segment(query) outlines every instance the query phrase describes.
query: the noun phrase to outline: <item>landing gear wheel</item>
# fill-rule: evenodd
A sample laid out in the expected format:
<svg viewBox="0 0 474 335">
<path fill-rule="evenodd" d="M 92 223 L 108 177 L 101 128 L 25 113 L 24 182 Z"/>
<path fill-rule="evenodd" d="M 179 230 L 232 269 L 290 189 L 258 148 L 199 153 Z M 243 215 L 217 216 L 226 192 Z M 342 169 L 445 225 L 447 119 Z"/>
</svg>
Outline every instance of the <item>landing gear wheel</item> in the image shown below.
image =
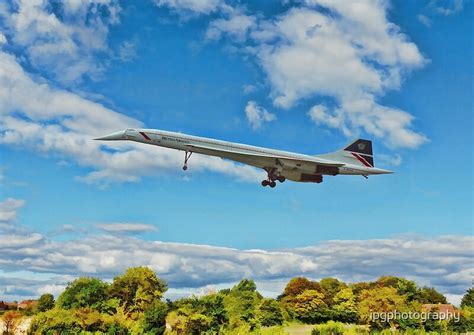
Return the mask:
<svg viewBox="0 0 474 335">
<path fill-rule="evenodd" d="M 269 185 L 269 181 L 267 180 L 263 180 L 261 183 L 262 186 L 265 187 Z"/>
<path fill-rule="evenodd" d="M 287 179 L 283 176 L 278 176 L 277 180 L 281 183 L 282 183 Z"/>
<path fill-rule="evenodd" d="M 187 163 L 192 154 L 192 152 L 186 151 L 185 150 L 185 155 L 184 164 L 182 168 L 185 172 L 186 171 L 188 167 L 187 168 Z"/>
<path fill-rule="evenodd" d="M 276 182 L 275 181 L 271 181 L 269 184 L 270 187 L 273 188 L 276 186 Z"/>
</svg>

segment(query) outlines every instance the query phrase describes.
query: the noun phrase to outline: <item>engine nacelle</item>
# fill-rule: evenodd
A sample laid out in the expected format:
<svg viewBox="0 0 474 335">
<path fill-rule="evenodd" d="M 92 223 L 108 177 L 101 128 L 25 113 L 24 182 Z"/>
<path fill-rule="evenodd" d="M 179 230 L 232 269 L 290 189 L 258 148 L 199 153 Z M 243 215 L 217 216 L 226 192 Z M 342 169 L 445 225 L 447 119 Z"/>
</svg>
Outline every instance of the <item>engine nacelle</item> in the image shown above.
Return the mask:
<svg viewBox="0 0 474 335">
<path fill-rule="evenodd" d="M 306 182 L 321 183 L 323 180 L 323 176 L 320 174 L 316 174 L 302 173 L 298 171 L 283 171 L 282 175 L 289 180 L 290 180 L 298 182 Z"/>
</svg>

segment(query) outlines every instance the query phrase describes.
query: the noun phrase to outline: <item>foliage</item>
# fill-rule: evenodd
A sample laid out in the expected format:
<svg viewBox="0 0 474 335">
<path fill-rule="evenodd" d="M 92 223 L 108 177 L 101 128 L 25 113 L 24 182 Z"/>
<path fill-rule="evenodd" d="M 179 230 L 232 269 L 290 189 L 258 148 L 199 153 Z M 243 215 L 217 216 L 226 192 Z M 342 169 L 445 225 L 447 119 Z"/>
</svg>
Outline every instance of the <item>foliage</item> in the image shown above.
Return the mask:
<svg viewBox="0 0 474 335">
<path fill-rule="evenodd" d="M 328 323 L 316 326 L 313 330 L 312 329 L 311 335 L 343 335 L 344 333 L 344 324 L 336 322 L 330 321 Z"/>
<path fill-rule="evenodd" d="M 129 268 L 123 275 L 115 277 L 113 282 L 109 289 L 109 293 L 112 298 L 117 298 L 127 313 L 143 312 L 151 305 L 153 301 L 161 299 L 164 293 L 167 289 L 167 286 L 165 282 L 157 277 L 155 273 L 150 269 L 146 267 L 137 267 L 133 268 Z"/>
<path fill-rule="evenodd" d="M 16 330 L 20 320 L 22 316 L 19 312 L 15 311 L 7 311 L 2 317 L 4 323 L 4 327 L 3 334 L 8 335 L 17 333 L 16 332 Z"/>
<path fill-rule="evenodd" d="M 389 286 L 384 287 L 377 287 L 360 292 L 358 308 L 360 319 L 366 323 L 370 323 L 374 328 L 379 329 L 390 327 L 394 326 L 393 321 L 391 323 L 381 320 L 374 320 L 370 317 L 372 312 L 386 313 L 396 311 L 402 312 L 407 309 L 407 300 L 405 296 L 399 295 L 396 288 Z"/>
<path fill-rule="evenodd" d="M 300 294 L 306 290 L 312 290 L 321 291 L 321 287 L 319 283 L 314 281 L 311 281 L 304 277 L 297 277 L 292 279 L 291 279 L 286 286 L 283 293 L 280 297 L 280 299 L 284 298 L 285 297 L 295 297 L 299 294 Z"/>
<path fill-rule="evenodd" d="M 72 309 L 64 309 L 56 308 L 37 314 L 30 326 L 30 332 L 41 334 L 72 334 L 84 332 L 98 332 L 110 334 L 126 334 L 127 332 L 125 328 L 112 316 L 106 314 L 102 314 L 98 311 L 87 306 L 86 308 Z"/>
<path fill-rule="evenodd" d="M 168 312 L 168 306 L 166 303 L 159 300 L 156 300 L 146 309 L 142 319 L 142 328 L 144 333 L 151 334 L 163 334 L 165 330 L 166 316 Z"/>
<path fill-rule="evenodd" d="M 334 296 L 340 291 L 346 287 L 346 285 L 338 280 L 334 278 L 323 278 L 319 283 L 321 287 L 321 289 L 324 295 L 324 299 L 327 305 L 330 306 L 332 305 Z"/>
<path fill-rule="evenodd" d="M 335 318 L 336 320 L 350 323 L 358 321 L 358 314 L 356 302 L 356 297 L 354 293 L 352 288 L 346 287 L 341 290 L 334 296 L 333 301 L 334 302 L 333 307 Z"/>
<path fill-rule="evenodd" d="M 231 290 L 228 294 L 224 296 L 224 303 L 229 315 L 229 323 L 231 328 L 235 328 L 245 323 L 249 325 L 252 331 L 258 325 L 258 321 L 256 317 L 256 308 L 259 302 L 262 298 L 260 294 L 256 290 L 256 284 L 251 280 L 244 279 L 231 289 Z"/>
<path fill-rule="evenodd" d="M 430 287 L 424 287 L 420 289 L 419 288 L 417 299 L 420 303 L 427 304 L 446 304 L 447 302 L 446 297 L 440 293 L 435 289 Z"/>
<path fill-rule="evenodd" d="M 85 277 L 81 277 L 68 284 L 64 292 L 58 297 L 57 306 L 64 309 L 74 309 L 88 307 L 95 309 L 100 309 L 102 305 L 108 298 L 107 292 L 108 284 L 96 278 Z"/>
<path fill-rule="evenodd" d="M 467 307 L 474 308 L 474 287 L 470 287 L 466 292 L 461 301 L 461 306 L 462 308 Z"/>
<path fill-rule="evenodd" d="M 41 295 L 39 299 L 38 298 L 37 311 L 41 312 L 44 312 L 53 308 L 55 302 L 54 297 L 52 294 L 48 293 Z"/>
<path fill-rule="evenodd" d="M 427 334 L 474 331 L 473 287 L 469 289 L 463 299 L 460 320 L 428 320 L 423 324 L 416 319 L 372 320 L 370 313 L 422 311 L 422 304 L 446 302 L 446 298 L 433 288 L 425 287 L 419 289 L 413 281 L 393 276 L 384 276 L 373 282 L 363 282 L 348 285 L 334 278 L 323 278 L 319 282 L 300 277 L 291 279 L 278 299 L 264 298 L 259 294 L 253 281 L 244 279 L 230 289 L 225 289 L 216 293 L 164 302 L 160 300 L 167 288 L 166 283 L 157 277 L 153 271 L 145 267 L 129 268 L 124 274 L 116 277 L 111 285 L 95 278 L 82 277 L 70 283 L 55 303 L 51 294 L 43 294 L 38 301 L 37 312 L 31 323 L 30 333 L 49 334 L 206 334 L 250 334 L 254 335 L 283 334 L 291 328 L 296 328 L 316 334 L 367 334 L 370 328 L 374 334 Z M 14 327 L 18 315 L 6 315 L 11 319 L 9 328 Z M 321 323 L 314 328 L 314 323 Z"/>
<path fill-rule="evenodd" d="M 279 305 L 277 301 L 273 299 L 267 298 L 268 299 L 263 299 L 258 307 L 258 320 L 261 326 L 268 327 L 281 325 L 283 322 L 283 316 Z"/>
<path fill-rule="evenodd" d="M 292 302 L 292 308 L 295 314 L 299 320 L 307 323 L 317 323 L 323 321 L 325 318 L 324 313 L 327 309 L 327 306 L 323 299 L 324 295 L 322 293 L 315 290 L 305 290 L 305 291 L 296 296 Z"/>
</svg>

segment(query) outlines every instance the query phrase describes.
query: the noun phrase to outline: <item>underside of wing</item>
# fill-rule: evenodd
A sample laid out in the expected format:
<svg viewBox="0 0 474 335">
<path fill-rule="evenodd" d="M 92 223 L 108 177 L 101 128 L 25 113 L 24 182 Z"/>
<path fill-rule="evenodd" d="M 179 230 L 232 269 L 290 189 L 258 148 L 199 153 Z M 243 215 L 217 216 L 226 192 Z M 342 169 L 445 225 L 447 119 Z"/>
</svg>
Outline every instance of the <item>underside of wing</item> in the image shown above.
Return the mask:
<svg viewBox="0 0 474 335">
<path fill-rule="evenodd" d="M 300 158 L 287 157 L 280 155 L 275 155 L 264 152 L 260 153 L 251 153 L 236 149 L 237 150 L 229 150 L 208 146 L 191 144 L 193 145 L 188 145 L 190 151 L 229 159 L 261 168 L 282 166 L 282 167 L 290 169 L 302 169 L 315 171 L 318 165 L 332 167 L 340 167 L 345 165 L 343 164 L 317 158 L 308 159 Z"/>
</svg>

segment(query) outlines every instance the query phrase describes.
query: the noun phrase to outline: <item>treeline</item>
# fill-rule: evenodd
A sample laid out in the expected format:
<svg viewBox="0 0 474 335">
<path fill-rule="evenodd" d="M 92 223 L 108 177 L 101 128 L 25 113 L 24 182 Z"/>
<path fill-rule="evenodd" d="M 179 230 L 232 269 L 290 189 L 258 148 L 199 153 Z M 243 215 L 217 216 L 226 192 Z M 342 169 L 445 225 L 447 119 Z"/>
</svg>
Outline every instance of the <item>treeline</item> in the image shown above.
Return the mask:
<svg viewBox="0 0 474 335">
<path fill-rule="evenodd" d="M 341 334 L 346 324 L 353 324 L 356 333 L 374 332 L 389 328 L 409 331 L 418 330 L 441 332 L 465 332 L 474 330 L 474 288 L 469 289 L 463 299 L 459 320 L 431 320 L 409 319 L 384 321 L 371 319 L 371 312 L 421 311 L 429 304 L 447 304 L 446 298 L 433 288 L 419 287 L 411 280 L 389 276 L 381 277 L 377 281 L 348 284 L 333 278 L 325 278 L 319 281 L 313 281 L 301 277 L 291 279 L 280 296 L 275 299 L 265 298 L 257 291 L 255 283 L 245 278 L 233 287 L 202 296 L 195 296 L 172 301 L 162 299 L 168 285 L 147 267 L 129 268 L 125 273 L 114 278 L 111 284 L 96 278 L 82 277 L 71 282 L 55 301 L 53 295 L 47 294 L 40 297 L 36 306 L 36 314 L 31 323 L 30 332 L 34 334 L 80 334 L 94 333 L 117 334 L 228 334 L 282 334 L 282 325 L 290 323 L 327 324 L 314 329 L 313 334 L 324 334 L 326 328 L 328 334 Z"/>
</svg>

